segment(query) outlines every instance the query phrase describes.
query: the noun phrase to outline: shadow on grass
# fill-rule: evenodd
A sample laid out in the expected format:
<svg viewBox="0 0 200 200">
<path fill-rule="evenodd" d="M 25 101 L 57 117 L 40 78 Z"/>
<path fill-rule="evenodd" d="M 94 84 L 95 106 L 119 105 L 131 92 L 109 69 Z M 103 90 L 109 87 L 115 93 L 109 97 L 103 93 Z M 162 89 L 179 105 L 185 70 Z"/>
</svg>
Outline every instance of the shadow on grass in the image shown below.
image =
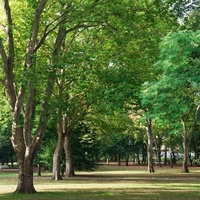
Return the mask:
<svg viewBox="0 0 200 200">
<path fill-rule="evenodd" d="M 163 199 L 178 200 L 193 200 L 200 199 L 200 192 L 195 191 L 193 192 L 189 191 L 169 190 L 154 190 L 146 189 L 142 188 L 144 189 L 134 189 L 128 190 L 130 189 L 123 190 L 115 189 L 117 190 L 110 189 L 112 190 L 75 190 L 48 192 L 41 192 L 34 194 L 30 195 L 22 194 L 0 194 L 0 199 L 3 200 L 67 200 L 93 200 L 91 199 L 100 200 L 122 200 L 120 199 L 127 200 L 147 200 L 145 199 L 152 200 L 159 200 Z"/>
</svg>

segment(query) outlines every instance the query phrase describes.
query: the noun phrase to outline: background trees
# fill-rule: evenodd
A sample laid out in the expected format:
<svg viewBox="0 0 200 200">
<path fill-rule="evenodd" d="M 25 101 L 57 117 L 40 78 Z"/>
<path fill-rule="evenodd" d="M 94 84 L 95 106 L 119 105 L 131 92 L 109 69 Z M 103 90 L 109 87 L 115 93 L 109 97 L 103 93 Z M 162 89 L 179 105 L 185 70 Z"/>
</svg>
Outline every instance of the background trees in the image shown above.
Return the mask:
<svg viewBox="0 0 200 200">
<path fill-rule="evenodd" d="M 63 63 L 60 76 L 57 82 L 57 88 L 58 94 L 56 94 L 58 100 L 57 105 L 59 104 L 58 119 L 58 145 L 55 152 L 55 163 L 53 173 L 53 177 L 60 177 L 59 162 L 60 153 L 62 152 L 62 147 L 64 144 L 66 156 L 66 168 L 67 176 L 74 176 L 72 163 L 70 143 L 72 131 L 78 120 L 92 110 L 90 107 L 93 103 L 100 107 L 99 110 L 113 112 L 113 110 L 127 106 L 136 96 L 134 93 L 138 85 L 143 81 L 141 77 L 136 75 L 136 73 L 142 73 L 143 69 L 139 66 L 139 62 L 142 58 L 139 51 L 142 51 L 148 58 L 141 64 L 146 68 L 148 62 L 152 62 L 155 54 L 156 47 L 151 47 L 158 43 L 159 39 L 158 35 L 163 34 L 162 31 L 166 31 L 169 26 L 168 21 L 164 21 L 163 25 L 158 24 L 163 20 L 162 15 L 164 15 L 168 18 L 171 26 L 171 15 L 166 8 L 162 8 L 158 3 L 156 8 L 151 2 L 140 4 L 136 4 L 124 1 L 112 3 L 108 5 L 104 1 L 93 4 L 88 3 L 80 4 L 73 4 L 72 8 L 76 8 L 75 12 L 72 10 L 73 19 L 76 19 L 76 11 L 82 15 L 82 19 L 77 19 L 79 24 L 76 28 L 66 39 L 66 49 L 64 49 L 64 56 L 61 58 Z M 62 126 L 62 113 L 66 113 L 65 126 L 66 129 L 63 133 Z M 148 37 L 149 33 L 158 31 L 162 28 L 152 41 Z M 157 21 L 150 21 L 155 16 Z M 63 144 L 63 138 L 65 138 L 65 142 Z M 66 24 L 70 26 L 71 22 Z M 135 10 L 134 14 L 131 9 Z M 134 54 L 135 58 L 131 59 Z M 83 13 L 82 8 L 85 8 Z M 155 15 L 161 12 L 158 16 Z M 154 24 L 156 27 L 151 26 Z"/>
<path fill-rule="evenodd" d="M 143 103 L 146 105 L 150 103 L 153 105 L 153 109 L 157 116 L 163 119 L 168 119 L 164 122 L 177 125 L 173 126 L 180 130 L 180 124 L 177 124 L 177 120 L 182 124 L 182 128 L 184 152 L 184 161 L 183 166 L 185 172 L 188 172 L 189 153 L 189 145 L 191 138 L 198 121 L 199 111 L 199 73 L 200 73 L 199 69 L 198 58 L 192 55 L 199 49 L 199 31 L 194 32 L 190 31 L 189 32 L 183 31 L 185 32 L 178 32 L 165 37 L 165 38 L 161 44 L 161 52 L 160 61 L 156 62 L 155 68 L 160 75 L 158 76 L 158 80 L 152 83 L 146 83 L 147 89 L 143 91 Z"/>
<path fill-rule="evenodd" d="M 9 113 L 8 112 L 7 113 L 8 109 L 6 105 L 5 108 L 1 107 L 2 111 L 0 115 L 0 131 L 1 129 L 0 136 L 0 162 L 2 165 L 6 164 L 11 163 L 11 164 L 13 168 L 13 163 L 15 155 L 14 153 L 10 139 L 11 125 L 11 121 Z M 1 104 L 7 105 L 6 104 L 6 103 L 3 98 L 2 100 L 1 98 Z"/>
</svg>

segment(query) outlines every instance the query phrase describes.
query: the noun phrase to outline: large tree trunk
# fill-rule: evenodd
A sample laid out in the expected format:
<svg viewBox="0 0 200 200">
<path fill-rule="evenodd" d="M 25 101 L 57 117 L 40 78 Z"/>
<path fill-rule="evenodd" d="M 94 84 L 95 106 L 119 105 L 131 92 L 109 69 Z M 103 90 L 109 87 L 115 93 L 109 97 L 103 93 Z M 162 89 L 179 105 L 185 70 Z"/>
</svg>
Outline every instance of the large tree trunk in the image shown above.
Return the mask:
<svg viewBox="0 0 200 200">
<path fill-rule="evenodd" d="M 17 187 L 15 191 L 17 193 L 25 193 L 29 194 L 37 192 L 36 191 L 33 185 L 33 166 L 32 166 L 34 154 L 33 153 L 33 149 L 31 145 L 32 144 L 26 145 L 25 144 L 25 140 L 22 127 L 21 127 L 19 123 L 18 126 L 16 122 L 15 121 L 12 125 L 12 132 L 13 134 L 11 140 L 15 151 L 17 156 L 17 160 L 19 165 L 18 178 L 18 183 Z"/>
<path fill-rule="evenodd" d="M 64 143 L 64 147 L 66 159 L 66 177 L 71 177 L 75 176 L 73 161 L 72 155 L 71 140 L 72 135 L 71 132 L 68 132 L 65 137 Z"/>
<path fill-rule="evenodd" d="M 16 122 L 15 121 L 12 125 L 12 130 L 13 134 L 11 140 L 15 151 L 17 156 L 17 160 L 19 165 L 18 178 L 18 183 L 15 193 L 25 193 L 29 194 L 37 192 L 36 191 L 33 184 L 33 159 L 36 152 L 37 151 L 33 151 L 33 147 L 31 144 L 27 145 L 25 145 L 25 138 L 27 139 L 27 137 L 26 137 L 24 138 L 23 130 L 18 123 L 18 127 L 16 124 Z"/>
<path fill-rule="evenodd" d="M 56 180 L 57 181 L 62 180 L 62 177 L 60 167 L 61 156 L 63 145 L 61 149 L 61 145 L 60 142 L 57 142 L 56 148 L 54 152 L 53 159 L 53 169 L 52 176 L 52 180 Z"/>
<path fill-rule="evenodd" d="M 151 121 L 152 120 L 148 119 L 146 121 L 146 131 L 148 140 L 147 144 L 147 148 L 148 162 L 148 171 L 151 172 L 155 172 L 153 164 L 153 141 L 152 136 L 153 138 L 152 133 L 152 126 Z"/>
<path fill-rule="evenodd" d="M 54 152 L 53 159 L 53 167 L 52 180 L 57 180 L 55 181 L 62 180 L 61 171 L 60 169 L 61 157 L 63 151 L 64 143 L 64 135 L 62 127 L 62 123 L 60 122 L 58 122 L 57 125 L 57 130 L 58 138 L 56 148 Z"/>
<path fill-rule="evenodd" d="M 18 155 L 19 169 L 18 183 L 17 187 L 15 191 L 15 193 L 25 193 L 27 194 L 36 193 L 36 191 L 33 184 L 33 168 L 32 163 L 33 159 L 31 153 L 28 156 L 27 154 L 24 158 L 24 155 Z M 26 148 L 26 152 L 28 151 Z"/>
</svg>

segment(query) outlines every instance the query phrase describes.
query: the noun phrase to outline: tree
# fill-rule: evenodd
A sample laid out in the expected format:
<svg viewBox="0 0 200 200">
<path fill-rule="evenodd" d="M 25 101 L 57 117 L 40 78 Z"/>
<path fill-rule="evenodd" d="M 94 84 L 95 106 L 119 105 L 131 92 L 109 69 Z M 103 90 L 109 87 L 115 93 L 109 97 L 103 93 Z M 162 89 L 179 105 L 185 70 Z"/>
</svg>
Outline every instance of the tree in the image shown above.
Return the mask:
<svg viewBox="0 0 200 200">
<path fill-rule="evenodd" d="M 66 38 L 66 44 L 65 54 L 62 58 L 63 65 L 58 79 L 56 92 L 54 93 L 58 102 L 58 121 L 57 125 L 58 129 L 58 141 L 54 156 L 54 160 L 53 179 L 61 179 L 59 167 L 60 155 L 64 144 L 66 150 L 67 158 L 71 162 L 66 163 L 66 167 L 67 175 L 70 176 L 74 175 L 73 168 L 70 163 L 73 163 L 69 153 L 71 136 L 73 128 L 78 121 L 80 115 L 83 117 L 86 113 L 85 108 L 89 109 L 90 104 L 97 104 L 101 107 L 108 107 L 114 109 L 119 106 L 123 107 L 126 100 L 133 98 L 135 85 L 141 83 L 141 77 L 135 76 L 135 74 L 140 73 L 143 69 L 139 67 L 138 60 L 141 60 L 140 50 L 149 57 L 149 63 L 155 51 L 150 51 L 150 46 L 155 46 L 159 37 L 157 36 L 150 42 L 149 34 L 161 28 L 164 29 L 168 24 L 160 25 L 161 18 L 160 14 L 156 19 L 157 20 L 154 24 L 153 16 L 159 13 L 166 14 L 166 16 L 172 16 L 158 4 L 155 6 L 150 2 L 135 5 L 132 1 L 113 1 L 108 4 L 104 1 L 94 2 L 94 4 L 87 2 L 81 3 L 78 1 L 73 4 L 74 9 L 69 11 L 68 16 L 79 23 L 78 29 Z M 66 114 L 65 125 L 65 131 L 63 132 L 63 125 L 62 114 Z M 131 59 L 134 54 L 135 60 Z M 67 23 L 69 27 L 72 23 Z M 142 30 L 142 34 L 137 34 Z M 84 26 L 80 29 L 83 22 Z M 78 19 L 76 14 L 79 13 Z M 156 28 L 152 27 L 157 24 Z M 136 10 L 133 14 L 132 10 Z M 82 53 L 87 51 L 87 54 Z M 63 137 L 66 140 L 63 142 Z M 145 52 L 144 47 L 147 49 Z M 80 20 L 80 14 L 82 17 Z M 129 44 L 127 41 L 131 41 Z M 146 60 L 142 63 L 146 63 Z"/>
<path fill-rule="evenodd" d="M 118 165 L 121 165 L 121 159 L 125 159 L 128 166 L 129 157 L 136 153 L 135 143 L 136 143 L 134 138 L 133 135 L 132 123 L 130 119 L 127 115 L 127 114 L 121 111 L 120 113 L 120 110 L 108 113 L 100 113 L 99 110 L 96 113 L 94 112 L 87 115 L 86 120 L 90 120 L 91 127 L 94 127 L 99 143 L 99 153 L 100 151 L 99 157 L 102 158 L 106 158 L 108 162 L 112 159 L 113 160 L 118 160 Z"/>
<path fill-rule="evenodd" d="M 46 129 L 48 119 L 50 115 L 49 110 L 50 97 L 51 97 L 56 76 L 56 70 L 58 66 L 57 60 L 65 37 L 67 33 L 64 23 L 66 19 L 65 16 L 65 5 L 60 1 L 50 5 L 49 6 L 54 10 L 54 14 L 51 13 L 51 17 L 46 21 L 43 19 L 50 14 L 45 8 L 47 4 L 47 0 L 33 1 L 29 1 L 21 3 L 16 1 L 3 0 L 3 4 L 5 12 L 5 21 L 0 25 L 6 34 L 0 37 L 0 53 L 2 60 L 2 69 L 4 76 L 4 84 L 7 96 L 9 102 L 12 120 L 12 143 L 17 156 L 17 160 L 19 164 L 19 170 L 18 185 L 15 193 L 32 193 L 36 192 L 33 183 L 33 160 L 39 148 Z M 51 56 L 45 54 L 46 45 L 49 44 L 44 42 L 48 39 L 47 38 L 51 41 L 50 52 Z M 21 21 L 14 18 L 13 17 L 16 11 L 21 17 Z M 28 31 L 23 32 L 24 28 Z M 18 12 L 19 7 L 21 10 Z"/>
<path fill-rule="evenodd" d="M 148 163 L 147 161 L 148 167 L 148 171 L 151 172 L 155 172 L 154 168 L 153 153 L 153 142 L 154 138 L 153 129 L 153 121 L 150 115 L 149 114 L 149 108 L 152 108 L 148 105 L 145 105 L 141 102 L 139 106 L 136 106 L 139 108 L 136 108 L 130 112 L 130 117 L 132 120 L 134 124 L 135 128 L 139 129 L 140 130 L 139 133 L 144 129 L 146 130 L 146 137 L 142 137 L 145 139 L 143 139 L 146 145 L 147 151 L 147 157 Z"/>
<path fill-rule="evenodd" d="M 85 39 L 82 35 L 80 36 L 81 31 L 83 35 L 83 30 L 79 31 L 73 35 L 78 41 L 71 42 L 70 46 L 70 50 L 66 51 L 65 54 L 66 58 L 63 58 L 63 62 L 66 68 L 63 68 L 60 75 L 57 79 L 56 85 L 56 89 L 54 93 L 57 111 L 57 127 L 58 139 L 57 146 L 54 153 L 53 175 L 52 178 L 56 180 L 61 179 L 60 172 L 60 159 L 63 148 L 65 148 L 66 160 L 66 177 L 74 176 L 71 143 L 71 138 L 73 137 L 74 129 L 78 123 L 82 120 L 87 113 L 91 106 L 93 104 L 99 101 L 98 92 L 100 90 L 100 86 L 98 82 L 96 66 L 95 64 L 101 61 L 94 61 L 97 53 L 95 51 L 97 47 L 95 47 L 96 42 L 90 32 L 96 31 L 96 29 L 90 31 L 84 30 L 87 34 Z M 83 52 L 88 52 L 88 54 L 83 54 Z M 98 60 L 101 60 L 100 55 Z"/>
<path fill-rule="evenodd" d="M 190 30 L 194 31 L 199 30 L 200 26 L 200 22 L 199 18 L 200 12 L 199 14 L 200 6 L 200 1 L 198 5 L 196 8 L 195 8 L 193 12 L 191 12 L 189 16 L 185 19 L 184 23 L 181 28 L 183 30 Z"/>
<path fill-rule="evenodd" d="M 100 102 L 100 106 L 105 107 L 107 106 L 107 110 L 113 110 L 117 108 L 126 108 L 137 101 L 136 97 L 138 87 L 144 80 L 149 78 L 152 74 L 149 65 L 155 61 L 157 54 L 158 46 L 161 36 L 165 34 L 169 29 L 173 29 L 176 25 L 173 17 L 168 10 L 168 4 L 167 2 L 163 8 L 163 5 L 156 1 L 144 1 L 139 4 L 128 1 L 128 7 L 121 5 L 118 2 L 119 7 L 114 6 L 113 11 L 114 14 L 110 16 L 109 22 L 114 28 L 113 32 L 116 34 L 111 35 L 112 40 L 105 45 L 106 49 L 112 57 L 109 61 L 109 70 L 99 71 L 99 75 L 101 78 L 102 85 L 107 85 L 108 90 L 103 91 L 104 101 Z M 131 11 L 135 9 L 135 13 Z M 113 16 L 115 17 L 113 21 Z"/>
<path fill-rule="evenodd" d="M 189 172 L 188 166 L 189 158 L 189 153 L 188 155 L 190 141 L 193 133 L 197 124 L 200 110 L 199 99 L 199 77 L 200 73 L 199 66 L 199 56 L 197 56 L 199 51 L 199 41 L 200 43 L 199 31 L 179 31 L 179 32 L 166 36 L 160 46 L 161 49 L 159 61 L 153 66 L 158 74 L 158 80 L 151 83 L 146 83 L 145 89 L 143 91 L 143 105 L 147 106 L 153 105 L 153 110 L 150 111 L 152 117 L 157 117 L 165 119 L 164 123 L 169 122 L 174 124 L 173 126 L 182 132 L 183 140 L 184 155 L 183 168 L 185 172 Z M 179 123 L 176 122 L 179 118 Z"/>
<path fill-rule="evenodd" d="M 97 139 L 97 135 L 93 129 L 87 124 L 83 122 L 81 122 L 75 127 L 74 132 L 72 136 L 72 153 L 74 164 L 75 169 L 79 170 L 92 171 L 96 166 L 97 155 L 99 155 L 99 140 Z"/>
</svg>

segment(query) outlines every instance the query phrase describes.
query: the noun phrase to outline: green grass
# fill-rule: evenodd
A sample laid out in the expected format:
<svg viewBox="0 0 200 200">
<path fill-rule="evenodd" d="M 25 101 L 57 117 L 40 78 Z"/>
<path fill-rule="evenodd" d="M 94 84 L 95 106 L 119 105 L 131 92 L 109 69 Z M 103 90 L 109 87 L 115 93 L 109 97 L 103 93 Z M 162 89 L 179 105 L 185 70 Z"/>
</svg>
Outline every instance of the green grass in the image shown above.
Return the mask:
<svg viewBox="0 0 200 200">
<path fill-rule="evenodd" d="M 65 199 L 70 200 L 122 200 L 120 199 L 127 200 L 133 199 L 138 200 L 169 200 L 195 200 L 200 199 L 200 168 L 194 167 L 190 168 L 190 173 L 185 174 L 181 172 L 181 167 L 176 167 L 172 169 L 168 167 L 156 168 L 156 173 L 148 173 L 146 167 L 138 166 L 131 166 L 127 167 L 123 166 L 107 165 L 102 165 L 93 172 L 76 172 L 77 176 L 72 178 L 64 179 L 63 181 L 55 182 L 50 179 L 50 174 L 46 173 L 41 177 L 35 176 L 34 181 L 35 187 L 38 193 L 30 195 L 13 194 L 12 192 L 15 190 L 17 181 L 17 173 L 4 172 L 0 171 L 0 200 L 63 200 Z"/>
</svg>

